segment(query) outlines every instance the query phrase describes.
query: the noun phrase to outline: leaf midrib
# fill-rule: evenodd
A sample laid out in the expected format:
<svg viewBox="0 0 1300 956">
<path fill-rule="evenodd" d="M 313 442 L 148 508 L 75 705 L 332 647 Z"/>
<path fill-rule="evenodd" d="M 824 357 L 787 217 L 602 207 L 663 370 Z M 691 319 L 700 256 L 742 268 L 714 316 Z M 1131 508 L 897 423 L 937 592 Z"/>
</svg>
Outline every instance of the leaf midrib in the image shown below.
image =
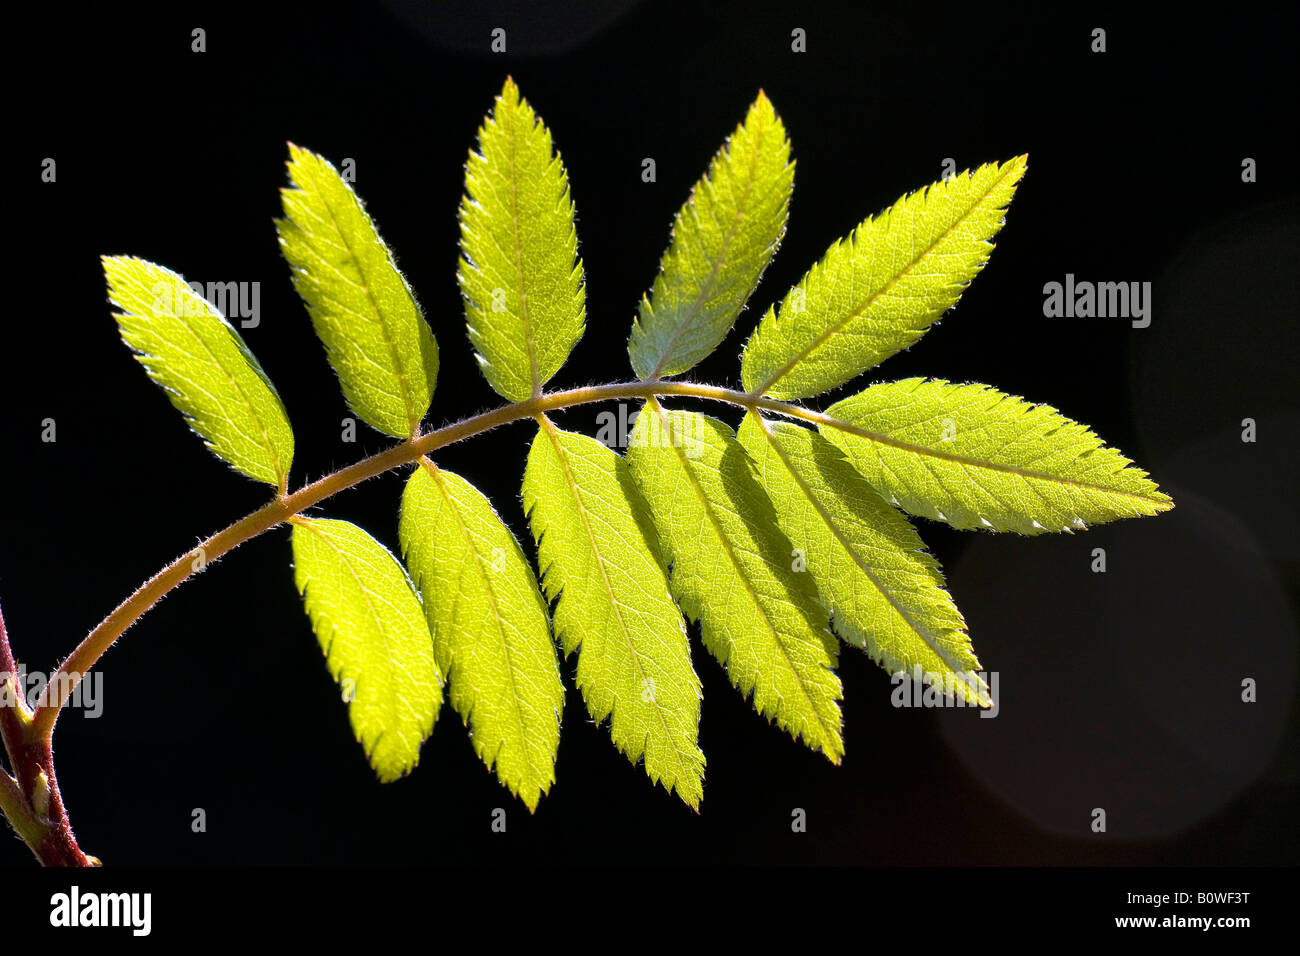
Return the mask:
<svg viewBox="0 0 1300 956">
<path fill-rule="evenodd" d="M 960 465 L 1018 475 L 1023 478 L 1068 485 L 1112 495 L 1122 496 L 1159 505 L 1169 501 L 1167 496 L 1156 497 L 1079 480 L 1037 472 L 1017 466 L 972 458 L 906 442 L 826 414 L 816 414 L 808 418 L 823 427 L 829 426 L 875 443 L 883 444 L 922 457 L 933 457 L 949 461 Z M 1130 467 L 1131 463 L 1120 470 Z"/>
<path fill-rule="evenodd" d="M 508 144 L 507 178 L 510 186 L 510 213 L 512 228 L 512 242 L 515 253 L 515 268 L 519 285 L 520 317 L 529 358 L 531 393 L 535 398 L 541 391 L 536 353 L 528 306 L 528 294 L 525 279 L 520 231 L 520 218 L 518 206 L 518 148 L 516 126 L 519 118 L 515 110 L 523 111 L 527 108 L 521 96 L 517 104 L 506 109 L 505 127 Z"/>
</svg>

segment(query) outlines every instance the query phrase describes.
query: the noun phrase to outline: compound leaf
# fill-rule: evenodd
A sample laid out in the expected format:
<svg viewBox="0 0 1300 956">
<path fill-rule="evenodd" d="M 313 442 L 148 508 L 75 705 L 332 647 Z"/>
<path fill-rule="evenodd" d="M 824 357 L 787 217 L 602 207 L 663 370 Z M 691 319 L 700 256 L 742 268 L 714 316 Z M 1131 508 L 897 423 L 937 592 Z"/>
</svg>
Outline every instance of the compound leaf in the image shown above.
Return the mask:
<svg viewBox="0 0 1300 956">
<path fill-rule="evenodd" d="M 659 545 L 644 501 L 634 484 L 624 459 L 595 439 L 560 430 L 544 418 L 530 450 L 523 486 L 523 500 L 537 544 L 543 583 L 548 597 L 555 601 L 555 629 L 568 655 L 580 648 L 576 681 L 596 722 L 609 718 L 613 743 L 635 763 L 643 757 L 648 776 L 698 810 L 705 760 L 697 742 L 701 689 L 692 665 L 682 616 L 671 596 L 657 554 Z"/>
<path fill-rule="evenodd" d="M 697 413 L 666 411 L 653 399 L 639 414 L 628 451 L 629 466 L 645 496 L 672 569 L 669 585 L 689 619 L 701 621 L 704 644 L 726 666 L 731 682 L 747 696 L 753 692 L 755 708 L 838 764 L 843 752 L 840 709 L 841 683 L 833 668 L 839 646 L 827 626 L 828 616 L 808 575 L 793 571 L 791 542 L 779 531 L 772 505 L 754 477 L 754 466 L 727 424 Z"/>
<path fill-rule="evenodd" d="M 114 314 L 123 339 L 210 450 L 242 474 L 284 490 L 294 451 L 294 436 L 279 394 L 240 336 L 215 307 L 191 288 L 179 274 L 139 258 L 106 256 L 102 258 L 111 302 L 123 312 Z"/>
<path fill-rule="evenodd" d="M 994 249 L 991 240 L 1002 226 L 1004 212 L 1027 165 L 1023 154 L 1002 164 L 988 164 L 903 197 L 883 214 L 862 222 L 848 238 L 836 242 L 785 297 L 778 309 L 770 308 L 747 343 L 742 358 L 742 380 L 746 390 L 782 399 L 803 399 L 840 385 L 914 343 L 959 297 Z"/>
<path fill-rule="evenodd" d="M 955 527 L 1037 534 L 1046 531 L 1069 531 L 1112 520 L 1153 514 L 1173 508 L 1172 501 L 1138 468 L 1083 425 L 1066 418 L 1047 405 L 1035 405 L 980 384 L 961 384 L 915 378 L 871 387 L 828 408 L 827 415 L 839 424 L 822 423 L 821 432 L 844 451 L 852 465 L 883 495 L 909 513 L 947 522 Z"/>
<path fill-rule="evenodd" d="M 471 152 L 466 168 L 465 191 L 459 210 L 462 253 L 458 273 L 470 335 L 485 378 L 507 400 L 521 401 L 538 392 L 563 364 L 584 330 L 585 300 L 582 263 L 578 260 L 574 213 L 565 170 L 558 153 L 553 152 L 551 134 L 509 78 L 479 132 L 479 152 Z"/>
<path fill-rule="evenodd" d="M 788 422 L 768 421 L 748 413 L 737 436 L 756 463 L 758 479 L 772 501 L 780 527 L 801 554 L 841 637 L 870 655 L 888 671 L 940 675 L 942 687 L 951 688 L 969 702 L 991 704 L 962 616 L 945 588 L 940 569 L 907 519 L 883 500 L 847 462 L 837 448 L 815 432 Z"/>
<path fill-rule="evenodd" d="M 765 94 L 760 91 L 745 120 L 716 155 L 675 218 L 671 242 L 649 296 L 644 296 L 629 341 L 629 352 L 636 374 L 644 379 L 684 373 L 712 352 L 730 330 L 776 250 L 785 229 L 794 171 L 784 127 Z"/>
<path fill-rule="evenodd" d="M 553 783 L 564 695 L 550 632 L 547 610 L 532 570 L 516 539 L 481 493 L 464 479 L 423 459 L 407 483 L 402 499 L 400 534 L 405 557 L 422 596 L 439 666 L 447 677 L 452 705 L 470 727 L 474 750 L 498 779 L 533 811 Z"/>
<path fill-rule="evenodd" d="M 349 407 L 369 425 L 393 437 L 406 438 L 416 433 L 430 405 L 440 363 L 436 342 L 407 283 L 354 190 L 323 157 L 290 143 L 289 174 L 293 187 L 280 190 L 285 218 L 276 221 L 281 248 L 291 270 L 295 287 L 306 304 L 314 328 L 337 375 Z"/>
<path fill-rule="evenodd" d="M 428 626 L 413 586 L 397 559 L 368 533 L 346 520 L 293 518 L 292 542 L 296 584 L 334 679 L 343 686 L 352 726 L 380 780 L 387 783 L 409 772 L 417 765 L 420 746 L 432 731 L 442 699 L 441 682 Z"/>
</svg>

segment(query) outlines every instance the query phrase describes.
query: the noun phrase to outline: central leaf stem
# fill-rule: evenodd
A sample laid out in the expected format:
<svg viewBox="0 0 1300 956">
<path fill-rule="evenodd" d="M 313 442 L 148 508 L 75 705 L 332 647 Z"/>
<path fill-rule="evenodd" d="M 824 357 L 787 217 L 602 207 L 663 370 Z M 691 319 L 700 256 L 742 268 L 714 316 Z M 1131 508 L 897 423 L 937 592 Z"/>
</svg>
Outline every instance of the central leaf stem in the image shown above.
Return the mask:
<svg viewBox="0 0 1300 956">
<path fill-rule="evenodd" d="M 99 623 L 61 664 L 58 672 L 43 691 L 33 715 L 27 736 L 30 741 L 48 744 L 59 713 L 77 683 L 120 636 L 163 597 L 193 575 L 243 543 L 283 523 L 307 509 L 366 480 L 416 460 L 439 449 L 509 423 L 581 405 L 613 400 L 674 396 L 718 401 L 750 409 L 761 409 L 812 422 L 823 422 L 827 417 L 813 410 L 731 389 L 686 382 L 647 381 L 616 383 L 552 392 L 494 409 L 425 433 L 326 476 L 290 494 L 283 495 L 213 535 L 154 575 Z"/>
</svg>

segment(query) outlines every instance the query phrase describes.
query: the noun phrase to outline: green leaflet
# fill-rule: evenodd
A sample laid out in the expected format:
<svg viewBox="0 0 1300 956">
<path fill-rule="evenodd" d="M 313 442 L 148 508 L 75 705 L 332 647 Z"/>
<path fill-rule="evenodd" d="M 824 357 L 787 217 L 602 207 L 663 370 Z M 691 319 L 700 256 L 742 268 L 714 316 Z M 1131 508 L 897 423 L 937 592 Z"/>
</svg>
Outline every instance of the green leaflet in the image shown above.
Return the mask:
<svg viewBox="0 0 1300 956">
<path fill-rule="evenodd" d="M 646 774 L 694 808 L 699 808 L 705 759 L 697 743 L 701 689 L 692 665 L 682 617 L 668 590 L 665 575 L 656 556 L 658 544 L 648 511 L 623 459 L 596 439 L 560 430 L 544 419 L 529 452 L 523 487 L 524 504 L 535 537 L 547 595 L 556 602 L 554 622 L 567 655 L 580 648 L 576 679 L 592 716 L 598 723 L 611 716 L 610 732 L 615 745 L 635 763 L 644 756 Z"/>
<path fill-rule="evenodd" d="M 713 159 L 675 219 L 671 241 L 649 297 L 643 297 L 629 341 L 629 355 L 637 375 L 645 379 L 684 372 L 709 355 L 726 336 L 776 250 L 785 229 L 794 170 L 783 125 L 761 90 L 743 123 Z"/>
<path fill-rule="evenodd" d="M 279 395 L 239 335 L 214 306 L 193 291 L 180 275 L 136 257 L 102 257 L 111 302 L 123 311 L 115 315 L 123 340 L 135 351 L 136 356 L 208 448 L 242 474 L 284 490 L 294 451 L 293 433 Z"/>
<path fill-rule="evenodd" d="M 479 152 L 471 152 L 466 167 L 465 193 L 459 208 L 462 256 L 458 271 L 470 336 L 486 378 L 499 395 L 516 402 L 536 394 L 563 364 L 584 330 L 585 295 L 567 176 L 558 153 L 553 153 L 551 136 L 509 78 L 479 132 Z"/>
<path fill-rule="evenodd" d="M 822 434 L 842 448 L 853 465 L 879 492 L 910 513 L 943 521 L 959 528 L 977 528 L 1035 534 L 1045 531 L 1068 531 L 1115 519 L 1153 514 L 1173 508 L 1172 501 L 1138 468 L 1116 450 L 1106 447 L 1089 428 L 1064 417 L 1047 405 L 1034 405 L 981 384 L 958 385 L 939 380 L 915 378 L 871 387 L 828 408 L 827 415 L 844 423 L 841 427 L 822 424 Z"/>
<path fill-rule="evenodd" d="M 955 302 L 989 257 L 993 247 L 990 241 L 1002 226 L 1004 212 L 1026 167 L 1027 157 L 1022 155 L 1000 165 L 990 164 L 905 196 L 887 211 L 860 224 L 848 238 L 836 242 L 785 297 L 779 309 L 770 308 L 744 348 L 741 379 L 747 391 L 790 400 L 808 397 L 841 385 L 913 343 Z"/>
<path fill-rule="evenodd" d="M 517 541 L 482 494 L 464 479 L 423 459 L 407 483 L 402 499 L 400 533 L 404 554 L 422 595 L 439 665 L 448 678 L 451 703 L 469 726 L 475 752 L 532 811 L 553 783 L 564 697 L 546 609 L 532 570 Z"/>
<path fill-rule="evenodd" d="M 332 675 L 343 687 L 351 724 L 381 782 L 391 782 L 415 767 L 421 744 L 432 731 L 442 699 L 441 682 L 430 635 L 419 600 L 406 573 L 390 552 L 362 529 L 344 520 L 293 518 L 292 535 L 295 581 Z"/>
<path fill-rule="evenodd" d="M 791 542 L 779 531 L 772 505 L 754 477 L 752 463 L 726 423 L 697 413 L 666 411 L 652 400 L 638 416 L 627 456 L 630 468 L 645 496 L 672 569 L 670 587 L 690 620 L 701 620 L 704 644 L 727 668 L 731 681 L 747 696 L 753 691 L 755 708 L 838 764 L 843 752 L 840 709 L 841 682 L 833 670 L 838 647 L 810 576 L 793 571 Z"/>
<path fill-rule="evenodd" d="M 393 437 L 406 438 L 416 433 L 431 403 L 439 366 L 438 347 L 411 291 L 357 195 L 324 158 L 290 143 L 289 175 L 294 187 L 280 190 L 285 219 L 276 220 L 282 251 L 292 270 L 294 286 L 306 304 L 315 330 L 324 345 L 350 408 L 368 424 Z"/>
<path fill-rule="evenodd" d="M 943 584 L 941 573 L 911 524 L 876 494 L 845 460 L 839 450 L 815 432 L 788 422 L 766 421 L 748 413 L 739 431 L 739 440 L 756 462 L 758 479 L 772 500 L 781 529 L 804 555 L 808 570 L 832 616 L 833 627 L 847 641 L 864 650 L 890 673 L 911 672 L 918 664 L 925 674 L 942 674 L 944 686 L 955 687 L 968 702 L 991 702 L 976 671 L 980 670 L 962 617 Z"/>
</svg>

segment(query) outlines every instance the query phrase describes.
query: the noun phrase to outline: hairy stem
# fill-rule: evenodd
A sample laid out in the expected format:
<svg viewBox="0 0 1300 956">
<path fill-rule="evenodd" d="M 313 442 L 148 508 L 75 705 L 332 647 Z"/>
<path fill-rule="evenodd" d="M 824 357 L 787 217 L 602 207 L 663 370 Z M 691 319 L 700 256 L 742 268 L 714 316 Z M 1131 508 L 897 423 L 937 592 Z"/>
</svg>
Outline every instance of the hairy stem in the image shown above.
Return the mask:
<svg viewBox="0 0 1300 956">
<path fill-rule="evenodd" d="M 366 480 L 420 459 L 424 455 L 506 424 L 581 405 L 617 399 L 652 399 L 669 395 L 728 403 L 753 411 L 760 409 L 816 423 L 830 421 L 826 415 L 794 405 L 722 387 L 656 380 L 584 387 L 544 394 L 488 411 L 422 434 L 326 476 L 289 494 L 283 485 L 273 501 L 209 537 L 155 574 L 100 622 L 67 657 L 42 692 L 34 711 L 15 695 L 11 704 L 0 706 L 0 729 L 14 776 L 0 771 L 0 809 L 44 865 L 93 865 L 99 862 L 83 853 L 74 839 L 55 779 L 52 755 L 52 735 L 58 716 L 77 684 L 116 640 L 162 598 L 194 574 L 248 540 L 286 522 L 307 509 Z M 14 674 L 14 666 L 3 624 L 0 617 L 0 672 Z M 0 677 L 0 690 L 6 690 L 5 679 Z"/>
<path fill-rule="evenodd" d="M 450 444 L 471 438 L 504 424 L 576 406 L 610 400 L 676 396 L 711 400 L 817 422 L 827 418 L 820 413 L 787 403 L 725 388 L 685 382 L 647 381 L 591 386 L 544 394 L 488 411 L 423 434 L 328 475 L 290 494 L 285 494 L 205 540 L 158 572 L 97 625 L 61 664 L 59 670 L 43 691 L 27 732 L 28 740 L 49 742 L 60 711 L 76 685 L 117 638 L 174 588 L 241 544 L 289 520 L 293 516 L 365 480 L 409 463 Z"/>
</svg>

